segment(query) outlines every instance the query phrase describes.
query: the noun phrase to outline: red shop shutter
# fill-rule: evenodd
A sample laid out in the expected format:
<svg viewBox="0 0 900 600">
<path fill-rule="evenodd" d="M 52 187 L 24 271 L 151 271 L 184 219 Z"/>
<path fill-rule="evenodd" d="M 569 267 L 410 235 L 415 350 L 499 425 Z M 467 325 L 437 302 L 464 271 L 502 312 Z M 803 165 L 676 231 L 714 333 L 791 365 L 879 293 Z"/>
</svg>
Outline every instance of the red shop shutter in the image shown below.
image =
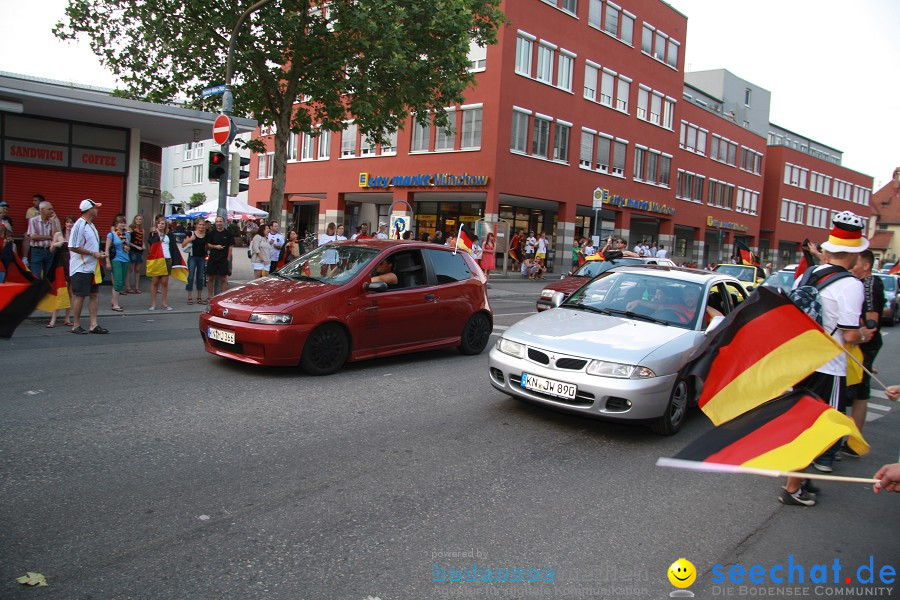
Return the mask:
<svg viewBox="0 0 900 600">
<path fill-rule="evenodd" d="M 87 197 L 103 204 L 98 220 L 101 224 L 112 221 L 114 215 L 124 211 L 125 179 L 123 175 L 17 165 L 5 164 L 4 168 L 3 185 L 3 199 L 9 203 L 9 214 L 13 219 L 17 236 L 24 232 L 25 213 L 32 205 L 32 196 L 37 193 L 41 194 L 54 205 L 57 214 L 62 220 L 67 216 L 80 217 L 79 203 Z"/>
</svg>

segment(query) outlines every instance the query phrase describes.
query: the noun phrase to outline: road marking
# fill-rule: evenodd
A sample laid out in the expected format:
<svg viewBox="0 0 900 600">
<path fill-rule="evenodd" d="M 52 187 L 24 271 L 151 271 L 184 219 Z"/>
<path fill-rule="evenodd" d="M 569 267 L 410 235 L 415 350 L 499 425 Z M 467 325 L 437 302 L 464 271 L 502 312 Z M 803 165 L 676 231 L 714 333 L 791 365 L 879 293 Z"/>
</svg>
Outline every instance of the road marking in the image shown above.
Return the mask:
<svg viewBox="0 0 900 600">
<path fill-rule="evenodd" d="M 868 408 L 870 408 L 875 409 L 880 411 L 889 412 L 891 411 L 891 407 L 883 405 L 870 403 L 867 403 Z"/>
<path fill-rule="evenodd" d="M 535 310 L 530 312 L 522 313 L 503 313 L 499 314 L 495 313 L 494 315 L 495 317 L 502 316 L 514 316 L 529 315 L 536 314 Z"/>
<path fill-rule="evenodd" d="M 493 328 L 494 331 L 503 331 L 507 330 L 510 326 L 496 326 L 496 324 Z"/>
</svg>

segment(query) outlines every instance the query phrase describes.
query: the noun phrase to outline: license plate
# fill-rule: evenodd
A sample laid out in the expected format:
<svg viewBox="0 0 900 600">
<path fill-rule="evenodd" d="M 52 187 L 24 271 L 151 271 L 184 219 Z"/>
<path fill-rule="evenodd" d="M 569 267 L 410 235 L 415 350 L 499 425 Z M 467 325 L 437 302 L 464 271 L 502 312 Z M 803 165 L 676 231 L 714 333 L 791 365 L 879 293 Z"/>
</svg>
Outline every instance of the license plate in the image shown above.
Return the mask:
<svg viewBox="0 0 900 600">
<path fill-rule="evenodd" d="M 576 385 L 557 381 L 526 373 L 522 373 L 520 385 L 525 388 L 534 391 L 564 398 L 569 399 L 574 399 L 576 395 L 577 387 Z"/>
<path fill-rule="evenodd" d="M 221 330 L 210 327 L 208 327 L 208 338 L 229 344 L 235 344 L 235 333 L 233 332 Z"/>
</svg>

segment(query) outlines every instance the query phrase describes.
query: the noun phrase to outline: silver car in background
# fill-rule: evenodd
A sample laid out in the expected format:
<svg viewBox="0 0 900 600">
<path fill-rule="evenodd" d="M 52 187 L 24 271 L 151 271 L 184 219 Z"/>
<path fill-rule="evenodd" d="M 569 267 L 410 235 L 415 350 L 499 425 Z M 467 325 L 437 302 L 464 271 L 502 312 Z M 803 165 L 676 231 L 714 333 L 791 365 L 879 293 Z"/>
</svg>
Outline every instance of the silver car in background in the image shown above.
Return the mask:
<svg viewBox="0 0 900 600">
<path fill-rule="evenodd" d="M 612 268 L 573 293 L 556 308 L 523 319 L 505 331 L 489 355 L 489 375 L 492 386 L 513 397 L 567 412 L 599 418 L 645 422 L 660 434 L 671 435 L 680 429 L 688 407 L 697 397 L 692 382 L 678 377 L 678 372 L 705 340 L 707 330 L 715 327 L 720 320 L 709 314 L 727 314 L 747 298 L 748 292 L 737 278 L 720 273 L 675 267 L 633 266 Z"/>
</svg>

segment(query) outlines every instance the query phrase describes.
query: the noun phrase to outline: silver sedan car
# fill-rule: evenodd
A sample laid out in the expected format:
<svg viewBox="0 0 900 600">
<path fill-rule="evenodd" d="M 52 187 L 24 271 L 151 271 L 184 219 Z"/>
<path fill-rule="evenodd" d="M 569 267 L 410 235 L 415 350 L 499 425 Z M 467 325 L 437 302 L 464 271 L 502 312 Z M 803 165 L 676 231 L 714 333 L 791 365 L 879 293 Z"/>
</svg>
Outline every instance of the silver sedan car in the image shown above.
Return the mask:
<svg viewBox="0 0 900 600">
<path fill-rule="evenodd" d="M 693 382 L 679 378 L 678 372 L 706 338 L 706 334 L 749 295 L 737 278 L 720 273 L 675 267 L 651 266 L 614 267 L 565 298 L 557 297 L 559 307 L 525 318 L 506 330 L 489 355 L 489 375 L 493 387 L 516 398 L 591 417 L 646 422 L 657 432 L 668 436 L 680 430 L 688 407 L 696 398 Z"/>
</svg>

